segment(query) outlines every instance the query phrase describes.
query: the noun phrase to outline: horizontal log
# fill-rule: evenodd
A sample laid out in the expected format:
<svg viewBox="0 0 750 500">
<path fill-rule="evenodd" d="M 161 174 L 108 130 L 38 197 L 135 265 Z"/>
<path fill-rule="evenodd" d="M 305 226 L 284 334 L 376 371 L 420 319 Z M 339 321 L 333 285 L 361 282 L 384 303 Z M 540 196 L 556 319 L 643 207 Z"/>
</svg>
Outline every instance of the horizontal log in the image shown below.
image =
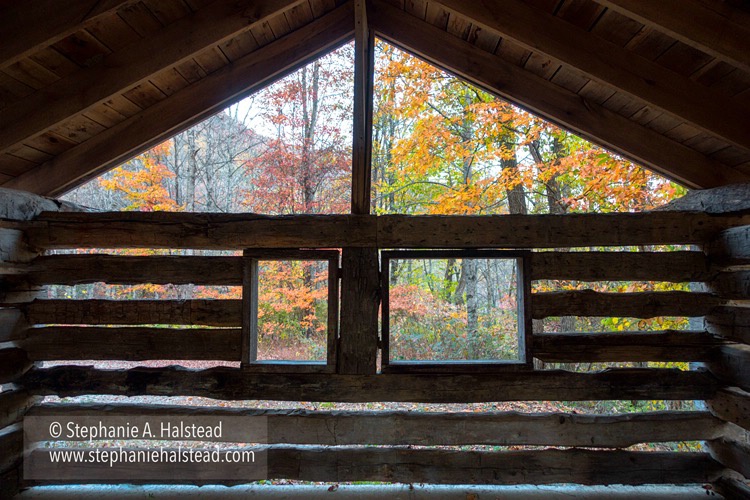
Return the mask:
<svg viewBox="0 0 750 500">
<path fill-rule="evenodd" d="M 22 423 L 16 423 L 0 429 L 0 449 L 2 452 L 0 455 L 0 473 L 8 471 L 18 464 L 21 459 L 23 452 L 23 427 Z"/>
<path fill-rule="evenodd" d="M 727 271 L 718 273 L 709 283 L 709 289 L 717 295 L 727 299 L 736 299 L 740 300 L 750 298 L 750 271 L 744 270 L 739 270 L 735 271 Z"/>
<path fill-rule="evenodd" d="M 260 216 L 253 214 L 207 214 L 158 212 L 62 213 L 51 212 L 42 214 L 26 226 L 29 242 L 37 248 L 202 248 L 206 249 L 375 247 L 384 248 L 542 248 L 703 243 L 727 228 L 750 223 L 750 215 L 731 214 L 711 215 L 698 212 L 663 212 L 600 214 L 470 216 L 391 216 L 335 215 Z"/>
<path fill-rule="evenodd" d="M 223 327 L 242 327 L 241 300 L 121 300 L 62 300 L 36 300 L 22 307 L 30 324 L 105 325 L 197 325 Z"/>
<path fill-rule="evenodd" d="M 734 387 L 729 387 L 718 390 L 714 397 L 706 402 L 708 407 L 713 414 L 725 421 L 730 422 L 750 431 L 750 393 Z"/>
<path fill-rule="evenodd" d="M 499 452 L 411 449 L 399 448 L 253 447 L 258 453 L 266 452 L 269 479 L 335 482 L 367 481 L 441 484 L 552 484 L 556 483 L 599 484 L 683 484 L 709 482 L 718 478 L 723 468 L 706 453 L 688 453 L 579 450 L 507 451 Z M 113 466 L 87 463 L 76 466 L 77 471 L 101 478 L 67 482 L 185 483 L 184 479 L 150 480 L 143 475 L 157 474 L 161 477 L 173 477 L 174 464 L 152 463 L 146 471 L 142 464 L 117 464 Z M 50 467 L 49 450 L 35 449 L 29 458 L 35 470 L 53 474 L 58 471 Z M 194 477 L 191 484 L 214 483 L 202 479 L 206 464 L 182 463 L 180 469 L 181 474 L 187 473 Z M 219 481 L 219 483 L 235 484 L 242 481 Z"/>
<path fill-rule="evenodd" d="M 629 317 L 640 318 L 648 318 L 660 316 L 704 316 L 722 304 L 722 300 L 714 295 L 706 293 L 682 292 L 678 291 L 668 292 L 608 293 L 595 292 L 591 290 L 548 292 L 532 294 L 531 303 L 533 318 L 538 319 L 555 316 Z"/>
<path fill-rule="evenodd" d="M 129 361 L 148 360 L 213 360 L 240 361 L 241 341 L 241 329 L 198 329 L 142 328 L 54 327 L 31 328 L 20 343 L 31 361 L 73 360 L 125 360 Z"/>
<path fill-rule="evenodd" d="M 750 499 L 750 486 L 740 479 L 724 476 L 723 476 L 713 483 L 714 489 L 725 498 L 736 500 L 746 500 Z"/>
<path fill-rule="evenodd" d="M 55 255 L 39 257 L 23 270 L 25 280 L 34 284 L 51 284 L 72 285 L 99 282 L 128 285 L 141 283 L 215 285 L 239 286 L 242 280 L 242 262 L 241 257 L 205 256 L 130 256 L 87 254 L 83 255 Z M 569 279 L 583 281 L 606 280 L 692 282 L 708 281 L 717 275 L 717 271 L 712 270 L 704 254 L 700 252 L 536 252 L 531 254 L 532 279 Z"/>
<path fill-rule="evenodd" d="M 217 368 L 194 370 L 177 367 L 159 368 L 135 368 L 127 370 L 102 370 L 77 366 L 61 366 L 45 369 L 33 368 L 25 374 L 22 383 L 33 395 L 75 396 L 92 394 L 178 396 L 201 396 L 219 399 L 238 400 L 260 399 L 267 400 L 357 402 L 410 402 L 455 403 L 536 400 L 580 401 L 585 400 L 645 399 L 690 400 L 711 398 L 718 388 L 718 381 L 708 373 L 665 369 L 613 369 L 592 373 L 579 373 L 557 370 L 466 375 L 404 375 L 259 374 L 232 368 Z"/>
<path fill-rule="evenodd" d="M 27 269 L 28 275 L 24 278 L 29 282 L 35 284 L 49 284 L 72 285 L 100 282 L 111 284 L 129 285 L 143 283 L 166 284 L 192 284 L 206 286 L 214 285 L 227 286 L 237 286 L 242 284 L 242 258 L 227 256 L 141 256 L 85 255 L 57 255 L 45 256 L 35 259 Z"/>
<path fill-rule="evenodd" d="M 712 279 L 716 274 L 703 252 L 678 251 L 674 252 L 532 252 L 531 257 L 531 280 L 548 279 L 590 281 L 657 281 L 680 282 L 703 282 Z"/>
<path fill-rule="evenodd" d="M 4 342 L 14 340 L 20 338 L 27 327 L 25 319 L 21 310 L 17 308 L 8 307 L 10 308 L 0 308 L 0 342 Z"/>
<path fill-rule="evenodd" d="M 710 442 L 708 448 L 711 455 L 715 460 L 724 466 L 737 472 L 746 477 L 750 477 L 750 445 L 726 438 L 721 438 Z"/>
<path fill-rule="evenodd" d="M 718 234 L 709 244 L 707 250 L 712 260 L 725 265 L 733 265 L 750 263 L 750 225 L 744 225 L 742 226 L 730 228 Z"/>
<path fill-rule="evenodd" d="M 715 308 L 710 314 L 705 317 L 705 327 L 711 333 L 722 336 L 730 340 L 750 344 L 750 307 L 729 306 Z"/>
<path fill-rule="evenodd" d="M 333 248 L 345 246 L 365 246 L 373 244 L 376 237 L 374 219 L 365 216 L 345 215 L 314 216 L 310 215 L 284 216 L 263 216 L 252 214 L 210 214 L 155 212 L 148 214 L 133 212 L 118 212 L 87 214 L 62 214 L 51 212 L 42 214 L 35 223 L 30 223 L 27 233 L 31 245 L 40 248 L 189 248 L 212 249 L 275 248 Z"/>
<path fill-rule="evenodd" d="M 562 413 L 530 414 L 513 412 L 463 413 L 388 411 L 356 411 L 263 410 L 240 408 L 168 406 L 157 405 L 46 404 L 32 408 L 28 415 L 73 418 L 82 416 L 106 418 L 111 416 L 138 417 L 166 416 L 175 417 L 266 417 L 269 444 L 327 445 L 332 446 L 355 445 L 500 445 L 504 446 L 517 445 L 607 447 L 625 447 L 641 443 L 716 439 L 723 435 L 725 423 L 707 412 L 659 412 L 600 416 Z M 237 438 L 228 436 L 225 441 Z"/>
<path fill-rule="evenodd" d="M 33 406 L 40 398 L 32 396 L 22 388 L 17 387 L 13 387 L 0 393 L 0 427 L 5 427 L 21 420 L 29 408 Z"/>
<path fill-rule="evenodd" d="M 19 378 L 32 364 L 24 350 L 12 343 L 4 343 L 0 349 L 0 384 L 13 382 Z"/>
<path fill-rule="evenodd" d="M 737 344 L 729 346 L 722 346 L 716 350 L 711 360 L 706 363 L 710 371 L 720 379 L 728 383 L 729 385 L 736 386 L 746 391 L 750 391 L 750 346 L 742 344 Z"/>
<path fill-rule="evenodd" d="M 702 361 L 710 358 L 715 348 L 725 345 L 727 341 L 704 332 L 666 330 L 659 332 L 572 333 L 533 334 L 533 356 L 546 362 L 572 363 L 587 362 L 631 362 L 654 361 Z"/>
</svg>

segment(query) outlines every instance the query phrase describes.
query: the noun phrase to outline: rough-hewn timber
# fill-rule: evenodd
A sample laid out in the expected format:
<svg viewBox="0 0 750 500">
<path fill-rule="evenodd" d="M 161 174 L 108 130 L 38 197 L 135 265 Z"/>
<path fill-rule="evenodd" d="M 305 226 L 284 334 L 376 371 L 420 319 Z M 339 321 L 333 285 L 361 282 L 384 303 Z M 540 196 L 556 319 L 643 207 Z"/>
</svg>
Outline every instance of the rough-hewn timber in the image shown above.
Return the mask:
<svg viewBox="0 0 750 500">
<path fill-rule="evenodd" d="M 733 423 L 750 431 L 750 393 L 744 391 L 735 387 L 727 387 L 717 391 L 713 398 L 707 401 L 708 408 L 717 416 L 725 421 Z"/>
<path fill-rule="evenodd" d="M 703 243 L 727 228 L 750 223 L 750 215 L 712 215 L 690 212 L 668 212 L 604 214 L 464 216 L 338 215 L 262 216 L 250 214 L 201 214 L 150 212 L 81 214 L 45 213 L 29 224 L 27 231 L 30 244 L 40 248 L 108 248 L 113 247 L 231 249 L 256 248 L 319 248 L 352 247 L 407 248 L 545 248 Z"/>
<path fill-rule="evenodd" d="M 215 360 L 240 361 L 240 330 L 223 328 L 207 329 L 192 328 L 184 329 L 158 328 L 116 328 L 51 326 L 31 329 L 20 343 L 31 361 L 76 360 L 103 360 L 110 359 L 134 361 L 139 360 Z"/>
<path fill-rule="evenodd" d="M 202 396 L 223 399 L 259 399 L 301 401 L 367 402 L 390 401 L 446 403 L 536 400 L 569 400 L 646 399 L 690 400 L 711 398 L 718 388 L 718 381 L 708 373 L 661 369 L 613 369 L 592 373 L 577 373 L 558 370 L 496 373 L 476 375 L 403 375 L 259 374 L 228 368 L 215 368 L 204 370 L 190 370 L 177 367 L 161 368 L 135 368 L 127 370 L 99 370 L 88 367 L 63 366 L 46 369 L 32 368 L 23 376 L 22 383 L 32 394 L 70 396 L 90 394 L 137 395 Z"/>
<path fill-rule="evenodd" d="M 740 344 L 736 344 L 721 347 L 716 350 L 714 356 L 707 364 L 711 372 L 721 379 L 732 385 L 750 392 L 750 345 Z"/>
<path fill-rule="evenodd" d="M 574 333 L 562 333 L 534 334 L 532 338 L 534 356 L 546 362 L 572 363 L 585 362 L 626 362 L 655 361 L 701 361 L 709 359 L 717 347 L 728 342 L 705 332 L 677 331 L 668 330 L 661 332 Z"/>
<path fill-rule="evenodd" d="M 533 317 L 537 319 L 554 316 L 632 317 L 639 318 L 647 318 L 659 316 L 687 316 L 691 317 L 704 316 L 723 303 L 722 299 L 712 294 L 675 291 L 669 292 L 605 293 L 596 292 L 592 290 L 549 292 L 532 294 L 531 304 Z"/>
<path fill-rule="evenodd" d="M 332 482 L 353 481 L 371 481 L 446 484 L 548 484 L 559 483 L 598 484 L 677 484 L 709 482 L 718 478 L 723 468 L 706 453 L 689 453 L 571 450 L 520 451 L 496 452 L 388 448 L 268 447 L 267 452 L 269 478 Z M 143 475 L 143 467 L 125 464 L 105 471 L 99 466 L 103 479 L 92 482 L 119 482 L 125 480 L 129 483 L 151 482 L 166 483 L 185 482 L 177 479 L 152 481 L 135 479 Z M 169 477 L 174 464 L 152 464 L 150 471 Z M 202 464 L 193 464 L 195 485 L 215 481 L 200 481 Z M 45 455 L 50 451 L 36 449 L 29 460 L 50 460 Z M 90 464 L 82 464 L 81 470 L 95 468 Z M 263 448 L 254 447 L 259 453 Z"/>
<path fill-rule="evenodd" d="M 511 412 L 470 413 L 383 411 L 356 411 L 259 410 L 242 408 L 102 404 L 47 404 L 31 409 L 29 416 L 92 417 L 168 415 L 186 417 L 208 416 L 219 417 L 242 416 L 250 417 L 261 416 L 267 419 L 269 444 L 302 444 L 335 446 L 354 445 L 466 445 L 479 444 L 505 446 L 518 445 L 602 447 L 625 447 L 639 443 L 716 439 L 723 435 L 725 423 L 707 412 L 661 412 L 602 416 L 560 413 L 531 414 Z M 223 441 L 242 442 L 236 435 L 221 436 Z"/>
</svg>

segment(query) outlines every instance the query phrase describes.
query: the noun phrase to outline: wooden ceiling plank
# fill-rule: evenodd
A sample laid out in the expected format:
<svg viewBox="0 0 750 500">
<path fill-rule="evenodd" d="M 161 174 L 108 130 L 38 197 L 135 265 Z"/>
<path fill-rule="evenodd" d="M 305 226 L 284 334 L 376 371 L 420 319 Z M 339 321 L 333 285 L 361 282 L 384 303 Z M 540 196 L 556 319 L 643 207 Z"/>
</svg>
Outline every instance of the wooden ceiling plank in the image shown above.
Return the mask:
<svg viewBox="0 0 750 500">
<path fill-rule="evenodd" d="M 405 49 L 549 120 L 622 155 L 689 186 L 703 188 L 748 180 L 747 176 L 627 119 L 597 104 L 585 101 L 579 96 L 526 71 L 455 37 L 425 22 L 407 16 L 385 3 L 375 0 L 370 23 L 380 36 Z"/>
<path fill-rule="evenodd" d="M 458 0 L 439 0 L 447 8 L 517 41 L 532 50 L 571 66 L 598 80 L 661 109 L 727 141 L 750 151 L 750 126 L 747 117 L 750 111 L 729 98 L 679 75 L 655 63 L 642 58 L 615 44 L 594 36 L 562 20 L 538 11 L 519 0 L 484 0 L 472 2 L 465 2 Z"/>
<path fill-rule="evenodd" d="M 33 192 L 59 195 L 198 122 L 230 104 L 258 90 L 273 81 L 291 72 L 310 60 L 327 52 L 352 36 L 354 29 L 354 13 L 352 3 L 347 3 L 319 19 L 279 40 L 270 43 L 264 50 L 254 52 L 157 103 L 153 106 L 61 154 L 53 160 L 43 164 L 10 181 L 15 188 Z"/>
<path fill-rule="evenodd" d="M 197 52 L 227 39 L 272 15 L 301 1 L 297 0 L 268 0 L 249 8 L 246 3 L 235 0 L 217 0 L 208 7 L 166 27 L 150 38 L 139 40 L 122 51 L 105 56 L 102 63 L 84 69 L 56 82 L 54 86 L 35 93 L 20 101 L 7 107 L 0 118 L 0 153 L 10 146 L 51 128 L 68 118 L 106 100 L 111 96 L 145 81 L 150 75 L 187 59 Z M 45 113 L 29 113 L 29 110 L 41 110 Z"/>
<path fill-rule="evenodd" d="M 750 73 L 750 14 L 739 9 L 732 8 L 729 2 L 715 2 L 714 6 L 698 0 L 661 0 L 657 2 L 638 0 L 596 0 L 600 4 L 662 31 L 682 42 L 738 67 Z"/>
<path fill-rule="evenodd" d="M 68 36 L 94 22 L 101 17 L 135 2 L 137 0 L 90 0 L 69 2 L 61 9 L 59 0 L 25 0 L 21 2 L 11 2 L 9 8 L 0 11 L 0 70 L 29 56 L 35 52 Z"/>
</svg>

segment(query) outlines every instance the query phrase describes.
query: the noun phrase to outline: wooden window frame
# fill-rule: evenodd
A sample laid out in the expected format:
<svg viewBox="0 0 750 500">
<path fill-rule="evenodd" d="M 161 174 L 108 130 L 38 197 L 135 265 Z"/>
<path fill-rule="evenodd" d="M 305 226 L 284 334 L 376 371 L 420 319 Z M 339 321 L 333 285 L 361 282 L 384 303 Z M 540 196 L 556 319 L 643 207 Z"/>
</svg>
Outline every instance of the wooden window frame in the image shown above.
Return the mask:
<svg viewBox="0 0 750 500">
<path fill-rule="evenodd" d="M 394 250 L 381 252 L 381 264 L 382 268 L 381 279 L 382 301 L 381 342 L 381 372 L 386 373 L 462 373 L 495 372 L 533 369 L 532 336 L 531 294 L 530 251 L 515 251 L 466 249 L 464 250 Z M 390 361 L 389 291 L 390 283 L 390 261 L 395 259 L 399 260 L 412 259 L 483 259 L 516 260 L 517 282 L 518 340 L 519 360 L 478 360 L 454 361 L 450 360 L 408 361 Z"/>
<path fill-rule="evenodd" d="M 248 371 L 274 373 L 335 373 L 336 367 L 339 321 L 339 285 L 340 273 L 339 268 L 340 254 L 339 250 L 273 249 L 246 249 L 243 253 L 242 324 L 242 341 L 241 368 Z M 258 265 L 259 261 L 328 261 L 328 304 L 326 361 L 262 360 L 257 360 L 258 324 Z"/>
</svg>

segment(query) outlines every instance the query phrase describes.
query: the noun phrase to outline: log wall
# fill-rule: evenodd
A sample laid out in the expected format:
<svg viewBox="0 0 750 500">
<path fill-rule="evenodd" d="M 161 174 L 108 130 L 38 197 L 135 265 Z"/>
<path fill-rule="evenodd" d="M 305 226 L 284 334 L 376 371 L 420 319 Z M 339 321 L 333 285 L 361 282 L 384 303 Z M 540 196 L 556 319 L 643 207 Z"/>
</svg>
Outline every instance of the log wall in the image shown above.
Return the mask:
<svg viewBox="0 0 750 500">
<path fill-rule="evenodd" d="M 36 255 L 44 250 L 82 248 L 189 248 L 200 250 L 343 248 L 339 336 L 333 373 L 307 373 L 281 365 L 267 371 L 225 367 L 198 370 L 179 366 L 107 370 L 64 363 L 85 360 L 151 361 L 170 360 L 176 365 L 195 360 L 241 361 L 243 308 L 240 300 L 22 300 L 0 311 L 4 349 L 2 371 L 17 387 L 0 395 L 10 408 L 0 416 L 11 437 L 14 424 L 28 406 L 47 395 L 199 396 L 227 400 L 279 400 L 283 401 L 465 403 L 508 401 L 709 400 L 710 411 L 680 411 L 602 416 L 572 414 L 345 412 L 266 411 L 219 408 L 160 408 L 148 405 L 36 404 L 31 414 L 141 415 L 161 411 L 190 415 L 265 415 L 274 423 L 269 442 L 269 469 L 274 477 L 321 481 L 388 481 L 499 484 L 573 482 L 582 484 L 703 483 L 732 484 L 723 467 L 745 472 L 737 463 L 747 448 L 731 439 L 737 426 L 748 428 L 748 365 L 750 318 L 744 309 L 746 249 L 731 250 L 750 216 L 663 212 L 646 214 L 487 217 L 321 216 L 278 217 L 158 213 L 42 214 L 29 223 L 13 223 L 33 258 L 15 262 L 3 273 L 4 288 L 99 283 L 131 285 L 144 283 L 240 286 L 243 282 L 242 257 L 188 255 L 135 257 L 103 253 Z M 654 331 L 533 333 L 532 356 L 563 369 L 522 369 L 481 372 L 377 373 L 379 296 L 377 250 L 396 248 L 531 248 L 529 267 L 532 280 L 572 280 L 582 285 L 575 290 L 531 293 L 531 315 L 538 320 L 563 316 L 649 318 L 661 316 L 706 317 L 704 329 Z M 587 288 L 593 281 L 705 282 L 703 291 L 601 293 Z M 610 450 L 642 443 L 700 440 L 716 443 L 709 453 L 654 453 Z M 468 452 L 432 448 L 461 445 L 574 447 L 570 450 Z M 571 365 L 634 362 L 640 367 L 576 373 Z M 699 362 L 709 365 L 711 372 L 650 367 L 650 363 Z M 709 253 L 684 247 L 711 242 Z M 351 447 L 333 452 L 319 447 L 334 445 Z M 632 252 L 605 247 L 646 247 Z M 424 450 L 403 450 L 404 445 L 426 446 Z M 42 361 L 55 361 L 60 366 L 40 367 Z M 682 245 L 676 251 L 658 245 Z M 357 448 L 369 444 L 384 448 Z"/>
</svg>

